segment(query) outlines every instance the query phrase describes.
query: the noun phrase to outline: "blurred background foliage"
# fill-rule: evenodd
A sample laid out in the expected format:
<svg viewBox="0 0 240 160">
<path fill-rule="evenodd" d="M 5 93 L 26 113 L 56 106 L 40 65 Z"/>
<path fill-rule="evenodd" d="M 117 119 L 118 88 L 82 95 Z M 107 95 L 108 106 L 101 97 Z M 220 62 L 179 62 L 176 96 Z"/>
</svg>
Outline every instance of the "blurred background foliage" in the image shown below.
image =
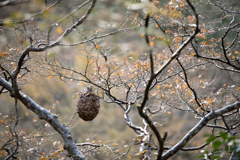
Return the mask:
<svg viewBox="0 0 240 160">
<path fill-rule="evenodd" d="M 64 82 L 56 77 L 47 77 L 43 75 L 37 75 L 34 79 L 27 83 L 22 84 L 21 88 L 24 93 L 28 95 L 40 105 L 58 115 L 60 121 L 67 124 L 71 130 L 75 142 L 92 142 L 102 144 L 107 144 L 113 148 L 116 147 L 121 152 L 126 152 L 130 146 L 133 146 L 126 159 L 138 159 L 138 146 L 132 145 L 132 141 L 136 136 L 131 129 L 127 126 L 123 117 L 124 113 L 118 106 L 106 103 L 101 99 L 101 107 L 99 115 L 92 122 L 86 122 L 82 120 L 76 115 L 76 105 L 78 98 L 78 92 L 86 87 L 86 84 L 68 81 Z M 67 1 L 62 1 L 57 5 L 41 13 L 44 8 L 44 1 L 40 0 L 33 0 L 19 5 L 0 8 L 1 22 L 5 24 L 0 31 L 0 48 L 1 52 L 6 52 L 14 50 L 14 54 L 20 54 L 23 49 L 30 45 L 28 37 L 34 34 L 36 39 L 47 34 L 51 25 L 56 22 L 58 24 L 52 27 L 51 36 L 52 40 L 56 40 L 61 33 L 81 15 L 86 12 L 87 6 L 83 8 L 71 15 L 72 18 L 64 20 L 58 23 L 69 11 L 73 10 L 80 4 L 79 0 Z M 96 34 L 101 35 L 113 31 L 123 25 L 128 26 L 135 25 L 134 20 L 138 11 L 127 9 L 127 3 L 138 3 L 137 1 L 107 0 L 99 0 L 90 16 L 84 24 L 78 28 L 65 39 L 66 43 L 72 43 L 82 40 L 91 35 Z M 39 157 L 45 154 L 54 154 L 56 150 L 61 149 L 61 137 L 53 131 L 49 125 L 42 121 L 34 114 L 20 103 L 19 113 L 20 119 L 17 128 L 23 138 L 36 137 L 24 146 L 27 148 L 18 154 L 23 159 L 30 155 L 34 158 Z M 145 42 L 141 36 L 144 28 L 140 28 L 135 32 L 130 31 L 107 37 L 96 42 L 105 54 L 112 55 L 119 60 L 123 61 L 125 57 L 131 57 L 134 62 L 139 59 L 146 60 L 146 46 Z M 195 125 L 197 121 L 193 116 L 186 112 L 173 111 L 170 109 L 160 115 L 154 118 L 158 119 L 160 131 L 168 130 L 169 146 L 173 145 L 179 139 L 191 128 Z M 91 49 L 92 43 L 71 47 L 57 47 L 49 50 L 45 53 L 38 53 L 32 56 L 46 58 L 51 60 L 58 56 L 65 60 L 67 65 L 73 63 L 79 70 L 84 69 L 86 62 L 86 57 L 82 56 L 85 50 Z M 9 129 L 13 124 L 15 112 L 14 105 L 14 99 L 3 93 L 0 97 L 0 145 L 7 141 L 9 137 Z M 203 4 L 199 4 L 197 0 L 193 0 L 200 15 L 209 15 L 207 21 L 212 21 L 213 28 L 221 28 L 221 24 L 215 21 L 217 19 L 221 19 L 228 24 L 231 19 L 224 17 L 221 12 L 213 6 L 210 7 Z M 181 160 L 190 159 L 194 159 L 199 151 L 189 152 L 180 152 L 181 153 L 171 158 Z M 199 141 L 208 131 L 204 128 L 188 146 L 197 146 L 203 144 Z M 240 0 L 223 1 L 223 4 L 228 8 L 235 8 L 240 6 Z M 101 159 L 110 158 L 108 154 L 102 154 L 100 148 L 96 155 L 85 155 L 90 159 Z M 213 34 L 206 37 L 206 40 L 217 39 L 225 31 L 219 30 L 212 30 Z M 136 112 L 131 112 L 131 116 L 135 125 L 141 125 L 142 121 Z M 221 86 L 229 81 L 222 76 L 217 83 Z M 211 69 L 212 75 L 207 74 L 205 79 L 213 79 L 216 71 L 217 70 Z M 159 5 L 164 6 L 171 2 L 168 0 L 159 0 Z M 167 47 L 161 40 L 158 47 L 163 50 Z M 35 66 L 35 58 L 29 62 L 29 65 Z M 17 23 L 27 19 L 26 25 L 22 25 Z M 54 0 L 47 0 L 47 3 L 51 4 L 55 2 Z M 152 32 L 161 35 L 157 30 Z M 132 110 L 137 110 L 135 105 Z M 51 148 L 53 143 L 56 148 Z M 90 50 L 94 53 L 97 50 Z M 231 40 L 231 34 L 228 39 Z"/>
</svg>

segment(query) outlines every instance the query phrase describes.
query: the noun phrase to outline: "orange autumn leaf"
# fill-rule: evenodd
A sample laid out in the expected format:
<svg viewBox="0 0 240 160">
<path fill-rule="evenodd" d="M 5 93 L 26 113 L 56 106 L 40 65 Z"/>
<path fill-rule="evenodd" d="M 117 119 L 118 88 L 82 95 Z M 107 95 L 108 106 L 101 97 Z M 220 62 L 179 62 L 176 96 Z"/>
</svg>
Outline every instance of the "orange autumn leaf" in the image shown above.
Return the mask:
<svg viewBox="0 0 240 160">
<path fill-rule="evenodd" d="M 48 76 L 47 79 L 51 79 L 52 77 L 53 76 Z"/>
<path fill-rule="evenodd" d="M 139 69 L 141 66 L 141 62 L 137 62 L 136 65 Z"/>
<path fill-rule="evenodd" d="M 9 55 L 7 54 L 9 53 L 4 53 L 0 52 L 0 57 L 3 56 Z"/>
<path fill-rule="evenodd" d="M 97 50 L 99 48 L 97 44 L 96 43 L 95 47 Z"/>
<path fill-rule="evenodd" d="M 62 34 L 63 30 L 62 26 L 58 26 L 57 28 L 57 32 L 58 34 Z"/>
<path fill-rule="evenodd" d="M 152 46 L 153 48 L 154 42 L 151 41 L 150 44 L 151 48 Z"/>
<path fill-rule="evenodd" d="M 92 61 L 92 60 L 91 58 L 88 63 L 89 65 Z"/>
</svg>

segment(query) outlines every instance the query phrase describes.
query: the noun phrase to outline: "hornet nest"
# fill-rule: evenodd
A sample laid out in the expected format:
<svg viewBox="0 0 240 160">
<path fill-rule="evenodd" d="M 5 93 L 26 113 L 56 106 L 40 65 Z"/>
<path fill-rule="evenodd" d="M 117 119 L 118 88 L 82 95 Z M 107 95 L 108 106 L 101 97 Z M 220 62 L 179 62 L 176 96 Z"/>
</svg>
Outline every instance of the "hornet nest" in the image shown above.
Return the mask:
<svg viewBox="0 0 240 160">
<path fill-rule="evenodd" d="M 92 89 L 92 86 L 87 86 L 84 90 L 80 92 L 79 97 L 79 99 L 77 103 L 77 112 L 80 118 L 81 118 L 86 121 L 91 121 L 96 117 L 99 112 L 100 106 L 99 96 L 95 95 Z"/>
</svg>

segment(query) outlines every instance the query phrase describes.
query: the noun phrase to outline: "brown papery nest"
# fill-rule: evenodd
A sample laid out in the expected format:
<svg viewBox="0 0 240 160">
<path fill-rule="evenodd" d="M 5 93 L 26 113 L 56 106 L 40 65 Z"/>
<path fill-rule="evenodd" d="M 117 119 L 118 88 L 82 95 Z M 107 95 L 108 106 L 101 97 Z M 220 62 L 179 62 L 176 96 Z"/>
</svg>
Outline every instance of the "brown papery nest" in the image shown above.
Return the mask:
<svg viewBox="0 0 240 160">
<path fill-rule="evenodd" d="M 81 118 L 86 121 L 91 121 L 96 117 L 99 112 L 100 106 L 99 96 L 95 95 L 92 89 L 92 86 L 87 86 L 84 90 L 80 92 L 79 99 L 77 103 L 77 112 L 80 118 Z"/>
</svg>

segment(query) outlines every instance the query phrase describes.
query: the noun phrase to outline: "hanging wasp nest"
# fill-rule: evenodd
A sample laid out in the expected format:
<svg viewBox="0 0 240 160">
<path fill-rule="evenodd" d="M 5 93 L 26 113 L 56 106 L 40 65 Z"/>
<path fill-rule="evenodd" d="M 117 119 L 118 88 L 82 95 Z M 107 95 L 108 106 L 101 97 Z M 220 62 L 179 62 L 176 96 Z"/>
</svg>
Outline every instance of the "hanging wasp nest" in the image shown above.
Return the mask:
<svg viewBox="0 0 240 160">
<path fill-rule="evenodd" d="M 80 92 L 79 99 L 77 103 L 77 110 L 79 117 L 86 121 L 91 121 L 96 117 L 99 112 L 100 106 L 99 96 L 98 96 L 92 92 L 92 86 L 87 86 L 84 90 Z"/>
</svg>

